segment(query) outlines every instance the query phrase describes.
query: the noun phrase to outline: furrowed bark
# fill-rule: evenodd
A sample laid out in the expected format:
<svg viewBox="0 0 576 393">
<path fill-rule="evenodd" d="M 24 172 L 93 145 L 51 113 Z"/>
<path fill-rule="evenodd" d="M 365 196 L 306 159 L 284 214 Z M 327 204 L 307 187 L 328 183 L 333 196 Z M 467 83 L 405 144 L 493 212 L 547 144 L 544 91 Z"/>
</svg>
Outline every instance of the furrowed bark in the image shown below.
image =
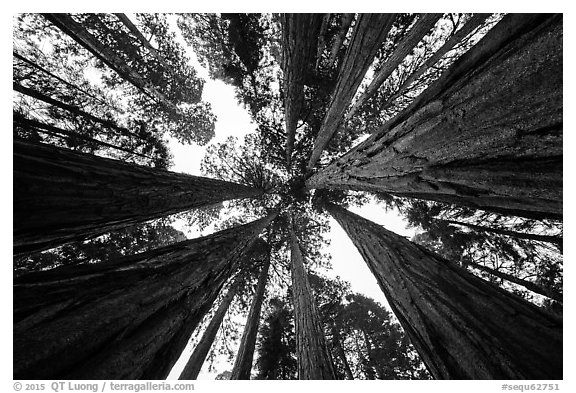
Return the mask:
<svg viewBox="0 0 576 393">
<path fill-rule="evenodd" d="M 314 302 L 313 293 L 311 289 L 303 263 L 303 259 L 296 236 L 292 227 L 290 227 L 291 245 L 291 269 L 296 341 L 296 349 L 298 368 L 298 376 L 299 380 L 336 379 L 331 357 L 327 347 L 323 329 L 317 308 Z"/>
<path fill-rule="evenodd" d="M 270 263 L 270 252 L 268 251 L 265 261 L 259 276 L 256 290 L 246 322 L 230 380 L 249 380 L 251 373 L 254 352 L 256 344 L 257 334 L 259 325 L 261 309 L 264 298 Z"/>
<path fill-rule="evenodd" d="M 124 79 L 132 84 L 145 94 L 155 99 L 167 108 L 173 111 L 179 111 L 177 106 L 143 77 L 125 63 L 125 61 L 103 44 L 79 23 L 73 20 L 69 14 L 42 14 L 45 18 L 83 47 L 86 49 L 116 72 Z"/>
<path fill-rule="evenodd" d="M 166 61 L 162 55 L 158 52 L 144 36 L 140 31 L 125 14 L 121 13 L 116 13 L 114 14 L 138 40 L 155 58 L 165 69 L 170 69 L 171 67 Z"/>
<path fill-rule="evenodd" d="M 408 55 L 412 52 L 414 48 L 422 39 L 434 26 L 438 20 L 442 17 L 442 14 L 420 14 L 419 19 L 398 45 L 397 47 L 382 65 L 367 88 L 353 105 L 346 116 L 346 120 L 351 119 L 357 111 L 368 99 L 372 97 L 379 88 L 399 65 L 404 59 Z"/>
<path fill-rule="evenodd" d="M 386 38 L 395 18 L 395 14 L 360 14 L 356 23 L 350 42 L 340 69 L 338 79 L 326 114 L 314 143 L 314 147 L 307 167 L 308 171 L 312 170 L 324 149 L 336 131 L 344 116 L 344 112 L 349 105 L 365 75 L 371 65 L 378 50 Z"/>
<path fill-rule="evenodd" d="M 318 47 L 318 37 L 324 14 L 281 14 L 283 50 L 282 63 L 282 69 L 284 73 L 285 117 L 287 138 L 286 143 L 286 153 L 288 168 L 291 164 L 291 159 L 294 143 L 297 123 L 303 105 L 305 79 L 315 72 L 316 54 Z"/>
<path fill-rule="evenodd" d="M 533 292 L 547 297 L 557 301 L 557 302 L 562 303 L 563 299 L 562 295 L 557 293 L 554 291 L 537 284 L 533 282 L 528 281 L 500 271 L 477 263 L 471 262 L 467 262 L 468 265 L 497 277 L 521 286 Z"/>
<path fill-rule="evenodd" d="M 260 233 L 275 218 L 276 212 L 262 219 L 204 237 L 185 241 L 146 252 L 99 264 L 62 267 L 19 277 L 14 283 L 14 379 L 164 379 L 180 355 L 195 328 L 211 306 L 227 279 L 236 271 Z"/>
<path fill-rule="evenodd" d="M 427 70 L 435 64 L 447 53 L 485 22 L 492 14 L 485 14 L 479 13 L 473 15 L 465 24 L 462 28 L 455 33 L 419 68 L 406 79 L 398 89 L 397 93 L 393 94 L 382 107 L 381 110 L 384 110 L 391 106 L 392 104 L 398 97 L 402 96 L 412 83 L 416 82 Z M 353 115 L 349 114 L 346 119 L 350 119 Z"/>
<path fill-rule="evenodd" d="M 562 218 L 562 15 L 509 14 L 409 107 L 375 134 L 305 182 L 308 188 L 332 188 L 386 192 L 396 195 L 460 204 L 505 214 L 511 214 L 532 218 Z"/>
<path fill-rule="evenodd" d="M 82 240 L 131 225 L 197 207 L 206 206 L 230 199 L 260 196 L 262 191 L 241 185 L 218 180 L 170 172 L 164 170 L 139 166 L 49 145 L 29 142 L 14 139 L 14 253 L 19 254 L 51 248 L 73 241 Z"/>
<path fill-rule="evenodd" d="M 482 226 L 459 221 L 442 219 L 437 219 L 438 221 L 442 221 L 453 225 L 457 225 L 465 227 L 472 229 L 477 232 L 486 232 L 500 234 L 516 238 L 551 243 L 555 245 L 560 251 L 562 250 L 563 238 L 562 236 L 545 235 L 534 234 L 532 233 L 527 233 L 497 228 Z"/>
<path fill-rule="evenodd" d="M 196 380 L 201 370 L 209 351 L 212 346 L 219 329 L 231 303 L 235 296 L 238 290 L 239 276 L 228 290 L 225 296 L 222 300 L 212 319 L 207 327 L 200 340 L 194 349 L 179 378 L 181 380 Z"/>
<path fill-rule="evenodd" d="M 438 379 L 562 379 L 562 319 L 506 291 L 473 275 L 455 264 L 393 233 L 374 223 L 335 205 L 330 204 L 325 207 L 347 233 L 371 270 L 394 312 L 433 376 Z"/>
</svg>

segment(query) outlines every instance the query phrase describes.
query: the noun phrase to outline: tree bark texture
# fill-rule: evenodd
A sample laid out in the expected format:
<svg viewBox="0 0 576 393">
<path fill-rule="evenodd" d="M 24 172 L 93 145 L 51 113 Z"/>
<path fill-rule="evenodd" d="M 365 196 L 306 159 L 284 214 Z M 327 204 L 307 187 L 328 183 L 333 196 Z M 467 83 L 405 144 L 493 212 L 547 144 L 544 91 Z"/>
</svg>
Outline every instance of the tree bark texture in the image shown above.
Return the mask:
<svg viewBox="0 0 576 393">
<path fill-rule="evenodd" d="M 562 379 L 562 319 L 553 315 L 522 299 L 473 275 L 462 268 L 374 223 L 335 205 L 328 205 L 327 209 L 344 229 L 375 276 L 391 307 L 433 376 L 438 379 Z"/>
<path fill-rule="evenodd" d="M 395 14 L 360 14 L 356 22 L 349 46 L 344 57 L 328 109 L 314 143 L 314 147 L 306 170 L 311 171 L 317 161 L 344 118 L 344 114 L 369 68 L 372 64 L 375 56 L 388 34 L 395 18 Z"/>
<path fill-rule="evenodd" d="M 274 212 L 265 218 L 201 238 L 189 240 L 108 262 L 91 265 L 68 266 L 22 276 L 14 281 L 14 379 L 165 379 L 180 355 L 195 328 L 212 305 L 223 285 L 245 259 L 260 232 L 276 217 Z"/>
<path fill-rule="evenodd" d="M 483 265 L 478 263 L 468 262 L 467 264 L 472 267 L 490 274 L 494 276 L 505 280 L 521 286 L 533 292 L 547 297 L 562 303 L 563 299 L 562 295 L 554 291 L 530 281 L 525 280 L 517 277 Z"/>
<path fill-rule="evenodd" d="M 398 91 L 387 99 L 387 103 L 382 106 L 380 110 L 384 110 L 391 106 L 396 99 L 404 94 L 411 84 L 417 81 L 428 69 L 436 64 L 441 58 L 485 22 L 492 14 L 487 14 L 479 13 L 473 15 L 465 24 L 465 25 L 448 38 L 444 44 L 413 73 L 404 81 L 398 89 Z M 346 118 L 350 119 L 351 115 Z"/>
<path fill-rule="evenodd" d="M 374 95 L 379 88 L 399 65 L 404 59 L 408 55 L 412 52 L 414 48 L 422 39 L 434 26 L 438 20 L 442 17 L 442 14 L 420 14 L 419 19 L 410 30 L 406 36 L 401 41 L 396 48 L 385 61 L 377 72 L 368 86 L 356 101 L 349 111 L 346 117 L 347 120 L 351 119 L 360 107 L 370 98 Z"/>
<path fill-rule="evenodd" d="M 68 242 L 82 240 L 131 225 L 193 208 L 211 205 L 229 199 L 260 196 L 262 191 L 234 183 L 182 174 L 122 162 L 53 146 L 14 139 L 14 254 L 41 250 L 61 245 Z"/>
<path fill-rule="evenodd" d="M 236 358 L 231 375 L 230 380 L 250 380 L 254 351 L 255 349 L 262 305 L 264 298 L 270 263 L 270 252 L 268 251 L 265 261 L 259 276 L 256 290 L 246 322 Z"/>
<path fill-rule="evenodd" d="M 286 152 L 288 167 L 290 167 L 298 118 L 300 117 L 304 99 L 304 87 L 306 79 L 315 73 L 315 68 L 318 45 L 318 38 L 323 19 L 323 14 L 307 14 L 303 13 L 295 14 L 281 14 L 282 34 L 282 69 L 284 73 L 283 81 L 286 130 L 287 135 L 286 144 Z"/>
<path fill-rule="evenodd" d="M 181 380 L 196 380 L 201 370 L 207 356 L 211 348 L 225 316 L 238 290 L 238 277 L 231 285 L 226 294 L 222 300 L 210 322 L 203 334 L 200 340 L 194 349 L 179 378 Z"/>
<path fill-rule="evenodd" d="M 121 77 L 132 84 L 143 93 L 156 100 L 168 109 L 177 112 L 179 111 L 177 106 L 155 87 L 133 69 L 127 65 L 125 61 L 103 44 L 79 23 L 75 21 L 69 14 L 58 14 L 52 13 L 50 14 L 43 14 L 44 17 L 79 44 L 86 49 L 116 72 Z"/>
<path fill-rule="evenodd" d="M 298 369 L 298 379 L 305 380 L 336 379 L 331 357 L 327 347 L 324 332 L 316 305 L 315 306 L 313 295 L 303 263 L 303 259 L 296 235 L 291 226 L 291 269 L 296 341 L 296 349 Z"/>
<path fill-rule="evenodd" d="M 509 14 L 451 68 L 443 77 L 424 92 L 410 107 L 388 123 L 379 131 L 334 162 L 308 179 L 307 188 L 334 188 L 386 192 L 396 195 L 460 204 L 491 211 L 533 218 L 562 218 L 562 15 Z"/>
</svg>

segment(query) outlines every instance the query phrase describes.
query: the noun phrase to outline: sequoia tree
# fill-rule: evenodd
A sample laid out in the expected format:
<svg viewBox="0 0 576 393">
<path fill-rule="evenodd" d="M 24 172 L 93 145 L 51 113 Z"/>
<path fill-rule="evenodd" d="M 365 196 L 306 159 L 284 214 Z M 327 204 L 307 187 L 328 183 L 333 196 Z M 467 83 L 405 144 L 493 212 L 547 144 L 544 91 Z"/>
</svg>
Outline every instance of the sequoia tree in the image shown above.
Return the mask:
<svg viewBox="0 0 576 393">
<path fill-rule="evenodd" d="M 76 152 L 53 146 L 14 139 L 14 254 L 46 249 L 72 241 L 94 237 L 109 231 L 188 209 L 214 204 L 228 199 L 254 197 L 263 194 L 260 190 L 233 183 L 129 164 L 119 161 Z"/>
<path fill-rule="evenodd" d="M 261 309 L 264 298 L 270 263 L 270 252 L 268 251 L 265 257 L 264 265 L 262 266 L 253 300 L 247 317 L 245 326 L 230 379 L 233 380 L 249 380 L 251 372 L 254 352 L 260 318 Z"/>
<path fill-rule="evenodd" d="M 459 266 L 393 233 L 374 223 L 333 204 L 327 204 L 326 208 L 347 233 L 375 276 L 391 307 L 433 376 L 439 379 L 562 379 L 562 319 L 471 274 Z"/>
<path fill-rule="evenodd" d="M 211 306 L 227 279 L 236 271 L 260 233 L 277 215 L 273 213 L 257 221 L 200 238 L 185 241 L 108 262 L 91 265 L 68 266 L 22 276 L 14 282 L 14 379 L 164 379 L 180 355 L 194 330 Z"/>
<path fill-rule="evenodd" d="M 386 192 L 391 194 L 467 205 L 478 208 L 533 218 L 562 218 L 562 15 L 508 14 L 474 47 L 464 55 L 437 81 L 425 91 L 405 110 L 387 123 L 373 135 L 340 158 L 308 179 L 308 188 L 334 188 Z"/>
<path fill-rule="evenodd" d="M 302 380 L 313 379 L 335 379 L 334 371 L 331 357 L 326 344 L 323 328 L 320 321 L 318 312 L 303 263 L 303 258 L 293 227 L 290 231 L 291 245 L 291 259 L 292 289 L 295 319 L 298 368 L 298 378 Z"/>
</svg>

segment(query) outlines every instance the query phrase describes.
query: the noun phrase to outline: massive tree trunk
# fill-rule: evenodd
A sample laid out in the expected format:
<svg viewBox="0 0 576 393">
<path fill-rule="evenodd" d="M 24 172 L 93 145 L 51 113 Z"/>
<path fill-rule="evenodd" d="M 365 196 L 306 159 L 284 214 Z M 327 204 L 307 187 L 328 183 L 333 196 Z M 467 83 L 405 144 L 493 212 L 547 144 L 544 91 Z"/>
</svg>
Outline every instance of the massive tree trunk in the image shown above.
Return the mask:
<svg viewBox="0 0 576 393">
<path fill-rule="evenodd" d="M 314 143 L 314 147 L 307 168 L 308 172 L 312 169 L 337 129 L 344 117 L 345 112 L 370 66 L 372 65 L 375 55 L 386 38 L 395 18 L 395 14 L 360 14 L 357 21 L 339 73 L 335 88 L 332 94 L 328 109 Z"/>
<path fill-rule="evenodd" d="M 303 259 L 297 238 L 291 225 L 290 229 L 291 243 L 291 259 L 292 291 L 294 311 L 296 342 L 296 351 L 298 367 L 298 376 L 300 380 L 321 379 L 336 379 L 330 354 L 327 347 L 323 329 L 317 308 L 314 302 L 313 295 L 303 263 Z"/>
<path fill-rule="evenodd" d="M 162 93 L 142 76 L 133 69 L 121 58 L 101 42 L 79 23 L 75 21 L 69 14 L 52 14 L 43 14 L 44 17 L 79 44 L 86 49 L 116 72 L 121 77 L 132 84 L 145 94 L 155 99 L 164 106 L 174 112 L 179 112 L 178 107 Z"/>
<path fill-rule="evenodd" d="M 225 316 L 228 309 L 238 290 L 238 286 L 241 276 L 238 276 L 234 282 L 231 285 L 216 311 L 200 340 L 194 349 L 179 378 L 181 380 L 196 380 L 199 374 Z"/>
<path fill-rule="evenodd" d="M 268 250 L 265 261 L 259 276 L 256 290 L 247 319 L 230 379 L 233 380 L 250 380 L 253 358 L 256 342 L 262 304 L 263 303 L 270 264 L 270 251 Z"/>
<path fill-rule="evenodd" d="M 343 347 L 341 338 L 340 333 L 335 321 L 333 320 L 331 323 L 331 329 L 333 340 L 332 338 L 332 343 L 338 357 L 342 363 L 345 375 L 347 380 L 353 380 L 354 378 Z"/>
<path fill-rule="evenodd" d="M 396 195 L 460 204 L 497 212 L 533 218 L 562 218 L 562 15 L 545 15 L 509 14 L 410 106 L 376 133 L 330 165 L 307 180 L 307 188 L 334 188 L 386 192 Z"/>
<path fill-rule="evenodd" d="M 257 236 L 276 217 L 275 212 L 263 219 L 204 237 L 185 241 L 146 252 L 98 264 L 63 267 L 18 277 L 14 285 L 14 379 L 162 379 L 167 376 L 197 326 L 214 301 L 223 285 L 245 258 Z"/>
<path fill-rule="evenodd" d="M 282 69 L 284 73 L 283 81 L 286 130 L 287 135 L 286 142 L 286 153 L 288 168 L 291 164 L 291 158 L 294 144 L 297 122 L 302 110 L 304 99 L 304 86 L 306 79 L 311 77 L 315 73 L 316 54 L 318 46 L 318 37 L 324 14 L 289 14 L 281 14 L 282 34 Z"/>
<path fill-rule="evenodd" d="M 521 286 L 522 286 L 531 291 L 555 300 L 561 303 L 563 302 L 562 295 L 554 291 L 537 284 L 514 276 L 514 275 L 505 273 L 477 263 L 473 262 L 467 262 L 468 265 L 497 277 Z"/>
<path fill-rule="evenodd" d="M 558 247 L 560 251 L 562 250 L 563 238 L 562 236 L 545 235 L 541 235 L 529 233 L 520 232 L 498 228 L 487 227 L 459 221 L 444 219 L 437 219 L 438 221 L 442 221 L 454 225 L 458 225 L 470 228 L 477 232 L 486 232 L 500 234 L 516 238 L 551 243 Z"/>
<path fill-rule="evenodd" d="M 419 19 L 404 38 L 401 41 L 396 48 L 385 61 L 375 75 L 371 82 L 351 108 L 347 114 L 346 119 L 351 119 L 360 107 L 370 99 L 376 92 L 379 88 L 400 64 L 406 56 L 412 52 L 414 48 L 431 29 L 442 16 L 442 14 L 420 14 Z"/>
<path fill-rule="evenodd" d="M 166 61 L 162 55 L 157 51 L 140 31 L 125 14 L 121 13 L 116 13 L 114 14 L 138 40 L 156 59 L 166 70 L 170 69 L 171 67 Z"/>
<path fill-rule="evenodd" d="M 478 13 L 473 15 L 465 24 L 465 25 L 448 38 L 444 44 L 413 73 L 405 80 L 393 95 L 388 98 L 386 103 L 379 108 L 383 111 L 391 106 L 396 99 L 404 94 L 412 83 L 416 82 L 428 69 L 432 67 L 447 53 L 485 22 L 491 14 Z M 351 118 L 350 113 L 347 118 Z"/>
<path fill-rule="evenodd" d="M 506 291 L 473 275 L 455 264 L 393 233 L 374 223 L 335 205 L 327 205 L 327 209 L 344 229 L 355 245 L 374 275 L 389 304 L 434 377 L 440 379 L 562 379 L 562 319 Z"/>
<path fill-rule="evenodd" d="M 86 239 L 131 225 L 193 208 L 211 205 L 230 199 L 259 196 L 263 191 L 241 185 L 218 180 L 170 172 L 126 163 L 49 145 L 35 143 L 14 139 L 14 254 L 25 253 L 55 247 L 68 242 Z"/>
</svg>

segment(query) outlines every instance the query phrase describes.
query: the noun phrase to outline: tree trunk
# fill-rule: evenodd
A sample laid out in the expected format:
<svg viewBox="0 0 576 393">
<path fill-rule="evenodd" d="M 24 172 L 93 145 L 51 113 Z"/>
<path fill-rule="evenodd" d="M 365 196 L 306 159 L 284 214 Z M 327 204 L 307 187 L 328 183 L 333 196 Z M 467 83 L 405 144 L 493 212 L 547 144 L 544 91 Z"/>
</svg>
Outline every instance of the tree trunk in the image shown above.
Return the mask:
<svg viewBox="0 0 576 393">
<path fill-rule="evenodd" d="M 456 32 L 428 59 L 413 73 L 405 80 L 394 94 L 388 98 L 386 103 L 379 109 L 383 111 L 391 106 L 396 99 L 404 94 L 411 84 L 415 82 L 430 68 L 435 64 L 448 52 L 454 48 L 457 44 L 461 42 L 470 34 L 474 31 L 492 15 L 490 14 L 477 13 L 473 15 L 465 24 L 461 29 Z M 350 115 L 346 118 L 351 119 Z"/>
<path fill-rule="evenodd" d="M 308 179 L 307 188 L 333 188 L 385 192 L 396 195 L 460 204 L 496 212 L 534 218 L 562 218 L 562 15 L 509 14 L 409 107 L 375 134 L 327 167 Z"/>
<path fill-rule="evenodd" d="M 33 89 L 14 83 L 13 84 L 13 90 L 49 104 L 60 108 L 98 123 L 115 130 L 124 135 L 130 136 L 141 139 L 138 135 L 133 133 L 125 127 L 121 127 L 111 120 L 100 118 L 82 110 L 79 107 L 62 102 Z"/>
<path fill-rule="evenodd" d="M 219 306 L 202 336 L 200 340 L 194 349 L 179 378 L 181 380 L 196 380 L 200 372 L 225 316 L 232 301 L 237 293 L 240 276 L 237 276 L 237 279 L 232 283 L 225 296 L 222 300 Z"/>
<path fill-rule="evenodd" d="M 370 66 L 372 65 L 374 58 L 388 34 L 395 18 L 395 14 L 360 14 L 356 23 L 352 37 L 341 66 L 335 88 L 332 94 L 329 106 L 315 141 L 313 150 L 307 168 L 308 172 L 312 169 L 337 129 L 344 117 L 345 112 Z"/>
<path fill-rule="evenodd" d="M 142 253 L 99 264 L 61 267 L 48 271 L 33 273 L 16 278 L 14 286 L 14 361 L 13 372 L 16 379 L 164 379 L 180 355 L 194 330 L 211 306 L 225 282 L 236 271 L 260 233 L 276 217 L 274 213 L 263 219 L 204 237 L 181 242 Z"/>
<path fill-rule="evenodd" d="M 558 247 L 561 252 L 563 240 L 562 236 L 540 235 L 536 234 L 519 232 L 505 229 L 488 227 L 484 226 L 467 223 L 453 220 L 437 219 L 438 221 L 442 221 L 450 224 L 464 226 L 472 229 L 478 232 L 486 232 L 500 234 L 516 238 L 551 243 Z"/>
<path fill-rule="evenodd" d="M 256 290 L 247 319 L 231 376 L 229 380 L 250 380 L 253 358 L 256 342 L 260 318 L 261 309 L 264 298 L 270 263 L 270 251 L 268 251 L 265 261 L 259 276 Z"/>
<path fill-rule="evenodd" d="M 340 25 L 339 29 L 334 38 L 327 64 L 327 69 L 331 69 L 338 57 L 340 50 L 345 39 L 347 33 L 353 20 L 355 15 L 352 13 L 343 13 L 340 20 Z"/>
<path fill-rule="evenodd" d="M 303 259 L 295 233 L 291 225 L 290 229 L 291 243 L 291 266 L 296 342 L 296 349 L 298 368 L 298 376 L 300 380 L 336 379 L 330 354 L 326 345 L 324 333 L 318 312 L 303 263 Z"/>
<path fill-rule="evenodd" d="M 281 14 L 282 30 L 282 69 L 284 73 L 284 97 L 286 132 L 286 153 L 288 168 L 291 164 L 291 159 L 294 143 L 297 123 L 300 116 L 304 100 L 304 85 L 307 78 L 314 74 L 315 63 L 319 32 L 322 24 L 322 14 L 289 14 Z"/>
<path fill-rule="evenodd" d="M 562 319 L 504 290 L 473 275 L 462 268 L 374 223 L 335 205 L 328 205 L 327 209 L 344 229 L 355 245 L 376 278 L 392 309 L 432 374 L 436 379 L 562 379 Z"/>
<path fill-rule="evenodd" d="M 51 248 L 73 241 L 82 240 L 131 225 L 193 208 L 212 205 L 228 199 L 255 197 L 263 193 L 259 190 L 233 183 L 129 164 L 119 161 L 77 152 L 53 146 L 14 139 L 14 254 L 25 253 Z"/>
<path fill-rule="evenodd" d="M 342 344 L 341 336 L 336 325 L 335 321 L 332 321 L 331 327 L 333 340 L 333 345 L 339 358 L 342 363 L 344 370 L 345 375 L 347 380 L 353 380 L 354 378 L 344 350 Z"/>
<path fill-rule="evenodd" d="M 72 139 L 77 139 L 121 151 L 153 161 L 154 158 L 145 155 L 120 146 L 118 146 L 83 135 L 75 131 L 71 131 L 67 130 L 24 117 L 21 113 L 13 112 L 13 124 L 17 125 L 26 130 L 30 130 L 35 132 L 39 132 L 65 139 L 68 137 Z"/>
<path fill-rule="evenodd" d="M 155 49 L 139 30 L 125 14 L 121 13 L 116 13 L 114 14 L 138 40 L 154 57 L 166 70 L 170 69 L 171 67 L 166 61 L 162 55 Z"/>
<path fill-rule="evenodd" d="M 563 302 L 562 296 L 554 291 L 532 282 L 516 277 L 513 275 L 502 272 L 474 262 L 467 262 L 468 265 L 488 273 L 494 276 L 522 286 L 531 291 L 555 300 L 561 303 Z"/>
<path fill-rule="evenodd" d="M 116 72 L 121 77 L 132 84 L 137 88 L 150 97 L 155 99 L 165 107 L 174 112 L 179 112 L 178 107 L 162 93 L 158 91 L 155 87 L 133 69 L 127 65 L 125 61 L 103 44 L 79 23 L 78 23 L 68 14 L 42 14 L 45 18 L 83 47 L 86 49 Z"/>
<path fill-rule="evenodd" d="M 407 34 L 401 41 L 396 48 L 385 61 L 375 75 L 370 84 L 350 109 L 345 120 L 351 119 L 360 107 L 370 99 L 376 92 L 379 88 L 400 64 L 406 56 L 412 52 L 414 48 L 433 27 L 442 16 L 441 12 L 440 14 L 420 14 L 418 21 L 414 25 Z"/>
<path fill-rule="evenodd" d="M 328 28 L 329 22 L 331 18 L 331 13 L 326 13 L 322 15 L 322 20 L 318 37 L 318 42 L 316 54 L 316 59 L 314 69 L 316 74 L 318 73 L 322 59 L 322 55 L 326 46 L 326 35 Z"/>
</svg>

